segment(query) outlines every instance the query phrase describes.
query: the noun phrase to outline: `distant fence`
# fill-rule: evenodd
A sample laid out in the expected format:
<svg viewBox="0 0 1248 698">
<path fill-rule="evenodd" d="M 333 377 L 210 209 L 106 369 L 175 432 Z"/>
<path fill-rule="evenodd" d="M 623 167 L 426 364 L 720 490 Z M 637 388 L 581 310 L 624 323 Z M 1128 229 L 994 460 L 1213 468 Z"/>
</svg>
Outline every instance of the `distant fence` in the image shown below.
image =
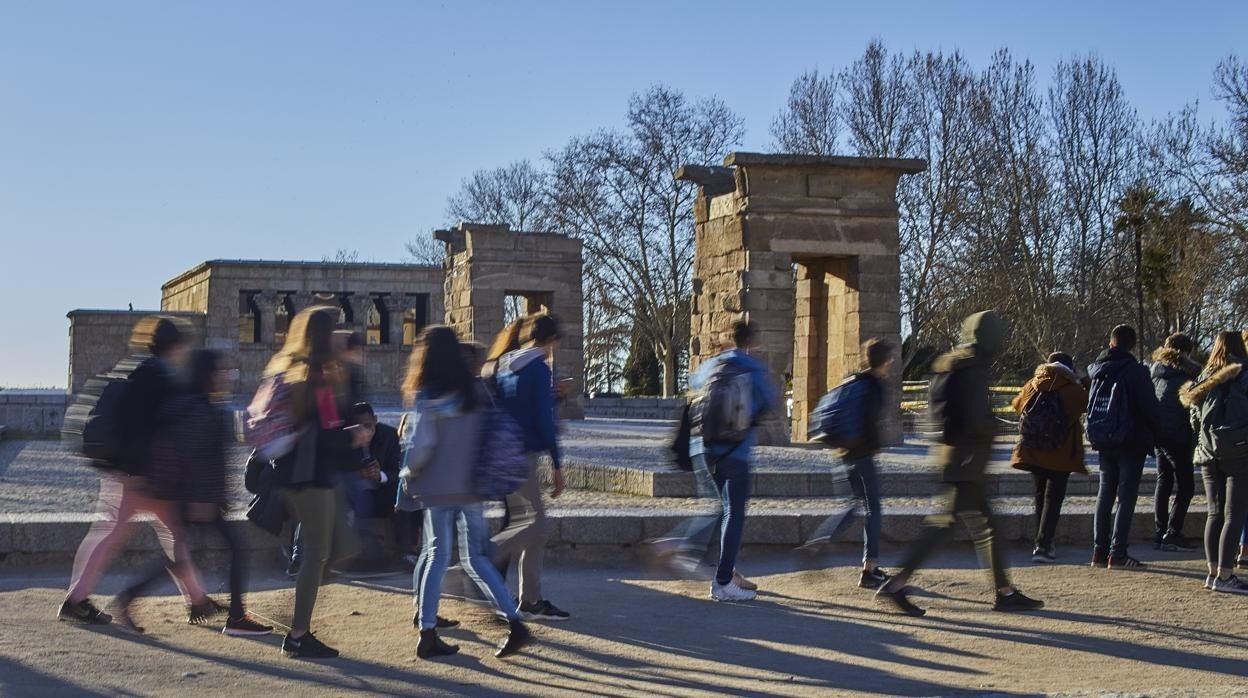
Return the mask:
<svg viewBox="0 0 1248 698">
<path fill-rule="evenodd" d="M 614 419 L 655 419 L 674 420 L 679 418 L 679 412 L 683 402 L 683 398 L 629 397 L 610 398 L 606 397 L 593 397 L 585 401 L 585 416 L 591 418 Z"/>
</svg>

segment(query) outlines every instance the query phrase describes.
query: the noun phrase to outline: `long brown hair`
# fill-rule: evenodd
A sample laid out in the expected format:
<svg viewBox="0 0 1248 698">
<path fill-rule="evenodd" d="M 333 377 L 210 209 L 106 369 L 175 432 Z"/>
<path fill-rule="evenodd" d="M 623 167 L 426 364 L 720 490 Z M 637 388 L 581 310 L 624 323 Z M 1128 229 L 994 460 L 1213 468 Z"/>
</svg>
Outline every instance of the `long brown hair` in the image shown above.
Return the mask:
<svg viewBox="0 0 1248 698">
<path fill-rule="evenodd" d="M 1224 331 L 1219 333 L 1215 339 L 1211 352 L 1205 366 L 1205 373 L 1211 373 L 1231 363 L 1248 363 L 1248 354 L 1243 337 L 1240 332 Z"/>
<path fill-rule="evenodd" d="M 509 323 L 497 334 L 486 357 L 486 362 L 496 362 L 504 355 L 521 347 L 521 330 L 524 324 L 524 319 L 520 318 Z"/>
<path fill-rule="evenodd" d="M 476 408 L 477 400 L 476 390 L 477 382 L 465 359 L 461 344 L 453 330 L 446 326 L 436 325 L 426 328 L 421 334 L 409 357 L 408 370 L 402 386 L 402 391 L 405 403 L 410 407 L 419 395 L 428 398 L 437 398 L 457 393 L 463 401 L 463 410 L 470 411 Z"/>
</svg>

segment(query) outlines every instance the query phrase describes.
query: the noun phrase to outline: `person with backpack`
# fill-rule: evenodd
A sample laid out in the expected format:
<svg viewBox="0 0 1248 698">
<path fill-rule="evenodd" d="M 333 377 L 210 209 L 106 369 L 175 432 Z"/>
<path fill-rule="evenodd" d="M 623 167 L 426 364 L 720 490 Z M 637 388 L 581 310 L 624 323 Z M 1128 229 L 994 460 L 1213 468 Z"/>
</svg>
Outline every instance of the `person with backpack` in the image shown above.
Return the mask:
<svg viewBox="0 0 1248 698">
<path fill-rule="evenodd" d="M 1081 418 L 1087 406 L 1087 390 L 1075 375 L 1073 358 L 1065 352 L 1055 352 L 1049 355 L 1046 363 L 1040 364 L 1011 404 L 1019 415 L 1020 436 L 1012 453 L 1011 466 L 1031 473 L 1035 484 L 1034 506 L 1037 528 L 1032 556 L 1032 563 L 1051 563 L 1056 561 L 1056 551 L 1053 543 L 1070 475 L 1074 473 L 1086 474 Z"/>
<path fill-rule="evenodd" d="M 150 478 L 151 495 L 175 506 L 183 527 L 202 525 L 217 531 L 226 542 L 230 555 L 230 606 L 223 634 L 234 636 L 269 635 L 274 627 L 259 623 L 246 613 L 243 598 L 246 585 L 248 551 L 222 513 L 229 505 L 226 474 L 226 445 L 233 435 L 232 418 L 217 401 L 229 391 L 229 375 L 216 351 L 200 349 L 191 354 L 189 388 L 162 407 L 162 428 L 154 435 L 152 451 L 153 466 Z M 131 620 L 130 605 L 163 574 L 163 566 L 157 566 L 119 594 L 114 604 L 122 621 L 134 631 L 144 631 Z"/>
<path fill-rule="evenodd" d="M 560 338 L 558 321 L 549 314 L 527 316 L 515 333 L 525 341 L 522 348 L 502 354 L 491 352 L 489 359 L 497 401 L 523 431 L 524 447 L 530 458 L 530 472 L 527 481 L 514 493 L 507 496 L 508 525 L 493 538 L 496 547 L 493 558 L 496 566 L 505 571 L 514 560 L 519 577 L 520 615 L 525 620 L 562 621 L 571 615 L 544 598 L 541 586 L 545 553 L 547 520 L 539 479 L 538 458 L 543 452 L 550 455 L 553 484 L 551 498 L 558 498 L 565 486 L 559 447 L 554 384 L 551 366 Z M 512 345 L 511 335 L 505 340 L 499 335 L 503 347 Z"/>
<path fill-rule="evenodd" d="M 296 578 L 294 608 L 290 630 L 282 640 L 282 653 L 288 657 L 337 658 L 339 651 L 322 643 L 310 630 L 312 615 L 325 570 L 331 561 L 347 560 L 356 553 L 358 543 L 347 522 L 345 498 L 337 487 L 340 474 L 360 470 L 360 450 L 371 438 L 368 430 L 350 423 L 348 408 L 354 403 L 347 369 L 334 357 L 333 334 L 337 311 L 329 306 L 314 306 L 298 312 L 291 321 L 282 349 L 268 362 L 257 398 L 273 394 L 273 420 L 284 424 L 283 432 L 294 439 L 289 450 L 274 458 L 274 481 L 281 499 L 299 527 L 303 560 Z M 250 420 L 263 423 L 270 412 L 253 400 Z"/>
<path fill-rule="evenodd" d="M 1111 331 L 1109 345 L 1087 369 L 1091 381 L 1085 428 L 1089 444 L 1099 453 L 1100 480 L 1094 517 L 1094 542 L 1091 566 L 1131 570 L 1144 569 L 1144 564 L 1128 554 L 1128 544 L 1144 463 L 1161 428 L 1161 410 L 1148 369 L 1130 353 L 1137 347 L 1136 329 L 1121 324 Z"/>
<path fill-rule="evenodd" d="M 411 355 L 408 372 L 402 388 L 405 400 L 412 409 L 401 438 L 405 446 L 404 463 L 399 475 L 398 508 L 405 511 L 425 510 L 423 550 L 412 577 L 417 600 L 420 635 L 416 655 L 425 659 L 455 654 L 459 647 L 440 640 L 436 629 L 447 622 L 437 616 L 443 578 L 449 566 L 457 530 L 462 566 L 479 590 L 509 622 L 509 635 L 495 653 L 499 658 L 515 653 L 530 640 L 530 633 L 522 620 L 518 606 L 489 556 L 489 530 L 485 522 L 481 498 L 474 485 L 475 470 L 483 443 L 481 435 L 490 398 L 468 367 L 454 332 L 444 325 L 426 328 Z"/>
<path fill-rule="evenodd" d="M 1180 403 L 1179 395 L 1181 388 L 1200 374 L 1201 366 L 1191 358 L 1195 343 L 1181 332 L 1168 336 L 1163 345 L 1154 352 L 1151 376 L 1160 408 L 1160 424 L 1155 451 L 1157 474 L 1154 502 L 1155 508 L 1155 528 L 1154 549 L 1168 551 L 1193 551 L 1199 545 L 1182 534 L 1187 512 L 1195 491 L 1193 457 L 1196 444 L 1190 421 L 1190 411 Z M 1169 500 L 1173 491 L 1174 499 L 1172 507 Z"/>
<path fill-rule="evenodd" d="M 692 458 L 702 458 L 718 492 L 722 509 L 720 555 L 708 595 L 717 601 L 745 601 L 755 599 L 756 592 L 737 583 L 736 562 L 743 534 L 751 481 L 751 453 L 757 441 L 756 426 L 763 416 L 775 408 L 777 397 L 764 364 L 749 354 L 756 343 L 757 328 L 747 320 L 733 325 L 732 336 L 733 347 L 707 360 L 690 379 L 690 388 L 703 392 L 697 407 L 690 450 Z"/>
<path fill-rule="evenodd" d="M 912 616 L 922 616 L 927 612 L 908 599 L 908 584 L 913 574 L 950 537 L 959 518 L 969 529 L 981 561 L 990 569 L 995 598 L 993 609 L 1000 612 L 1020 612 L 1043 608 L 1043 602 L 1026 596 L 1012 584 L 1007 574 L 1003 552 L 994 531 L 993 518 L 984 476 L 997 430 L 989 391 L 992 363 L 1006 348 L 1007 326 L 997 312 L 989 310 L 974 314 L 965 319 L 962 326 L 962 344 L 934 360 L 929 391 L 929 410 L 940 436 L 933 451 L 943 470 L 945 508 L 943 512 L 927 517 L 923 534 L 911 544 L 904 555 L 900 571 L 879 588 L 875 597 Z"/>
<path fill-rule="evenodd" d="M 1248 361 L 1248 350 L 1238 332 L 1220 332 L 1216 338 L 1208 360 L 1197 381 L 1184 387 L 1179 395 L 1182 403 L 1191 409 L 1191 422 L 1198 439 L 1193 460 L 1201 466 L 1208 505 L 1204 542 L 1208 571 L 1204 586 L 1215 591 L 1248 595 L 1248 583 L 1234 575 L 1236 546 L 1241 537 L 1248 514 L 1248 372 L 1243 371 Z"/>
<path fill-rule="evenodd" d="M 113 616 L 98 609 L 89 597 L 113 556 L 130 535 L 132 517 L 143 511 L 155 516 L 152 524 L 167 561 L 165 565 L 189 604 L 188 621 L 202 623 L 222 608 L 205 594 L 192 560 L 179 517 L 170 503 L 151 496 L 146 479 L 152 468 L 151 442 L 160 427 L 160 417 L 166 404 L 180 392 L 177 375 L 189 352 L 185 335 L 173 318 L 151 315 L 140 320 L 133 329 L 130 344 L 133 354 L 116 367 L 103 391 L 119 391 L 115 398 L 101 394 L 99 406 L 117 413 L 92 415 L 111 434 L 95 435 L 95 441 L 111 442 L 117 450 L 112 459 L 92 461 L 100 470 L 100 492 L 96 511 L 103 516 L 93 523 L 76 552 L 69 591 L 58 612 L 58 619 L 90 624 L 109 624 Z"/>
<path fill-rule="evenodd" d="M 880 535 L 883 521 L 879 481 L 874 457 L 881 447 L 879 429 L 889 374 L 896 359 L 895 347 L 885 339 L 873 338 L 863 344 L 864 370 L 854 374 L 822 400 L 812 417 L 812 430 L 821 433 L 813 435 L 840 449 L 846 468 L 848 481 L 852 492 L 852 500 L 845 510 L 832 515 L 820 526 L 805 547 L 830 541 L 851 521 L 855 512 L 861 508 L 865 515 L 863 564 L 858 584 L 860 588 L 876 590 L 890 578 L 878 565 Z M 830 432 L 837 432 L 838 436 L 832 437 Z"/>
</svg>

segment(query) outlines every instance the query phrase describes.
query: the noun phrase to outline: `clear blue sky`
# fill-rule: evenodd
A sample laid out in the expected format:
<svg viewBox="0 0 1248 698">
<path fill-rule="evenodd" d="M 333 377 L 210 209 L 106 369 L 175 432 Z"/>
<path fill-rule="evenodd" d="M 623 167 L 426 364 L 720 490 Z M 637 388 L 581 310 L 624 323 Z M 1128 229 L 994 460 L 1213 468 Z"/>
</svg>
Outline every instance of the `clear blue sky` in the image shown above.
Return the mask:
<svg viewBox="0 0 1248 698">
<path fill-rule="evenodd" d="M 363 259 L 398 261 L 405 241 L 443 224 L 445 199 L 472 170 L 538 156 L 572 136 L 619 124 L 629 94 L 661 81 L 695 96 L 718 95 L 747 120 L 746 149 L 766 148 L 770 120 L 783 103 L 791 80 L 805 68 L 835 69 L 858 56 L 869 39 L 879 36 L 892 51 L 960 48 L 977 67 L 1002 45 L 1035 61 L 1044 77 L 1058 59 L 1092 51 L 1116 67 L 1129 97 L 1147 119 L 1196 100 L 1208 103 L 1211 69 L 1231 50 L 1248 55 L 1248 2 L 809 2 L 496 2 L 75 2 L 1 0 L 0 5 L 0 288 L 5 320 L 0 335 L 0 386 L 64 386 L 66 379 L 68 309 L 83 307 L 157 307 L 161 282 L 208 258 L 320 259 L 340 248 L 359 250 Z"/>
</svg>

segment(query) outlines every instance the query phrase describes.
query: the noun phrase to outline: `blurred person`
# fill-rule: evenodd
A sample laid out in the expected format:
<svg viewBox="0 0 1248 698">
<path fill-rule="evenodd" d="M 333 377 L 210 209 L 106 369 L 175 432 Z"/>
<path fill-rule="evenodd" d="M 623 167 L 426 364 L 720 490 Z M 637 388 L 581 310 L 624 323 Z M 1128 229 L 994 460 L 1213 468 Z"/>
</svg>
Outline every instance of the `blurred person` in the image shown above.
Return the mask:
<svg viewBox="0 0 1248 698">
<path fill-rule="evenodd" d="M 509 635 L 495 654 L 501 658 L 519 650 L 531 638 L 515 600 L 489 557 L 489 532 L 474 481 L 483 417 L 490 397 L 470 370 L 454 332 L 446 326 L 427 327 L 411 354 L 408 372 L 402 387 L 405 403 L 412 408 L 411 417 L 405 420 L 402 438 L 406 452 L 400 480 L 397 508 L 409 511 L 424 510 L 423 550 L 412 579 L 419 609 L 417 619 L 420 634 L 416 655 L 424 659 L 455 654 L 459 647 L 440 640 L 436 629 L 447 625 L 437 614 L 443 577 L 449 567 L 456 530 L 464 569 L 480 591 L 509 622 Z"/>
<path fill-rule="evenodd" d="M 115 418 L 121 449 L 117 462 L 101 468 L 97 511 L 103 518 L 94 522 L 76 552 L 69 591 L 58 612 L 59 619 L 94 624 L 108 624 L 113 618 L 93 605 L 89 597 L 112 558 L 129 537 L 131 519 L 142 511 L 154 515 L 153 525 L 168 568 L 189 606 L 188 620 L 193 623 L 202 622 L 222 609 L 205 594 L 191 559 L 177 512 L 170 503 L 151 496 L 145 479 L 152 469 L 152 437 L 159 430 L 162 410 L 179 392 L 178 373 L 189 351 L 185 334 L 173 318 L 150 315 L 139 321 L 133 329 L 130 340 L 131 357 L 119 365 L 135 366 L 127 375 Z"/>
<path fill-rule="evenodd" d="M 500 334 L 487 360 L 487 370 L 492 366 L 496 399 L 523 431 L 526 451 L 530 457 L 529 479 L 513 494 L 506 496 L 507 520 L 506 527 L 494 537 L 494 563 L 501 570 L 506 570 L 512 561 L 516 562 L 519 578 L 520 614 L 526 620 L 566 620 L 571 614 L 558 608 L 543 596 L 541 587 L 545 553 L 547 520 L 539 479 L 538 460 L 540 453 L 548 454 L 551 460 L 553 485 L 551 498 L 559 497 L 565 487 L 558 437 L 554 383 L 551 366 L 560 338 L 558 320 L 547 314 L 527 316 L 516 328 L 508 327 Z M 509 350 L 518 338 L 524 342 L 520 349 Z"/>
<path fill-rule="evenodd" d="M 328 306 L 313 306 L 294 315 L 284 345 L 267 366 L 262 376 L 266 382 L 280 376 L 289 393 L 290 417 L 300 438 L 292 451 L 274 461 L 274 476 L 281 499 L 300 528 L 303 562 L 297 574 L 293 619 L 282 644 L 282 653 L 289 657 L 335 658 L 340 652 L 319 642 L 310 629 L 312 615 L 326 566 L 333 560 L 345 560 L 355 555 L 358 544 L 347 523 L 345 499 L 336 487 L 340 474 L 359 470 L 359 450 L 371 440 L 367 429 L 350 424 L 348 409 L 352 403 L 348 371 L 336 357 L 331 344 L 336 312 Z"/>
<path fill-rule="evenodd" d="M 1142 472 L 1147 455 L 1151 452 L 1160 429 L 1161 410 L 1149 372 L 1132 353 L 1137 345 L 1136 330 L 1129 325 L 1120 325 L 1112 329 L 1108 346 L 1087 369 L 1091 381 L 1086 422 L 1087 440 L 1099 454 L 1100 480 L 1094 517 L 1094 542 L 1091 566 L 1111 569 L 1134 570 L 1144 569 L 1145 564 L 1128 554 L 1128 546 Z"/>
<path fill-rule="evenodd" d="M 1248 375 L 1244 370 L 1248 355 L 1242 336 L 1236 332 L 1221 332 L 1217 336 L 1207 361 L 1196 382 L 1186 385 L 1180 392 L 1181 402 L 1190 408 L 1193 429 L 1198 436 L 1193 460 L 1201 466 L 1208 505 L 1204 542 L 1208 571 L 1204 586 L 1215 591 L 1248 595 L 1248 583 L 1234 575 L 1236 544 L 1243 534 L 1245 520 L 1248 516 L 1248 449 L 1243 445 L 1248 434 Z"/>
<path fill-rule="evenodd" d="M 1004 321 L 995 311 L 985 311 L 967 316 L 962 325 L 962 343 L 933 362 L 933 376 L 930 387 L 929 408 L 939 431 L 939 444 L 932 449 L 943 470 L 945 511 L 926 517 L 923 534 L 909 546 L 903 558 L 902 569 L 877 591 L 876 597 L 910 616 L 922 616 L 926 612 L 908 599 L 908 585 L 914 573 L 943 544 L 951 539 L 955 523 L 960 519 L 969 530 L 982 564 L 990 571 L 995 600 L 992 609 L 1002 612 L 1028 611 L 1043 607 L 1043 602 L 1025 596 L 1009 581 L 1002 547 L 994 532 L 993 516 L 985 483 L 985 473 L 996 431 L 989 389 L 992 363 L 1006 348 L 1008 330 Z"/>
<path fill-rule="evenodd" d="M 1034 484 L 1034 509 L 1037 526 L 1031 562 L 1040 564 L 1056 562 L 1055 536 L 1071 473 L 1086 474 L 1081 418 L 1087 406 L 1087 391 L 1075 374 L 1073 357 L 1064 352 L 1052 352 L 1045 363 L 1040 364 L 1012 402 L 1012 407 L 1020 416 L 1020 437 L 1012 453 L 1011 466 L 1031 473 Z"/>
<path fill-rule="evenodd" d="M 192 353 L 189 362 L 189 381 L 186 391 L 168 401 L 161 411 L 162 427 L 153 438 L 153 465 L 150 482 L 152 496 L 171 503 L 179 514 L 181 527 L 200 525 L 212 527 L 226 542 L 230 555 L 230 606 L 223 633 L 236 636 L 271 634 L 273 627 L 259 623 L 246 613 L 243 598 L 247 576 L 247 549 L 222 514 L 229 505 L 226 474 L 226 443 L 233 436 L 232 417 L 218 401 L 230 391 L 230 372 L 223 364 L 219 353 L 202 348 Z M 143 632 L 131 619 L 130 608 L 135 598 L 144 593 L 163 574 L 163 566 L 157 566 L 121 592 L 116 601 L 120 619 L 133 630 Z"/>
<path fill-rule="evenodd" d="M 1176 333 L 1168 336 L 1163 345 L 1154 352 L 1151 376 L 1160 408 L 1160 428 L 1157 433 L 1155 453 L 1157 468 L 1154 502 L 1155 524 L 1154 548 L 1167 551 L 1193 551 L 1199 545 L 1182 534 L 1183 526 L 1195 489 L 1193 459 L 1196 443 L 1188 409 L 1181 404 L 1179 396 L 1181 388 L 1200 374 L 1202 366 L 1190 358 L 1196 346 L 1186 334 Z M 1169 502 L 1173 491 L 1173 506 Z"/>
</svg>

